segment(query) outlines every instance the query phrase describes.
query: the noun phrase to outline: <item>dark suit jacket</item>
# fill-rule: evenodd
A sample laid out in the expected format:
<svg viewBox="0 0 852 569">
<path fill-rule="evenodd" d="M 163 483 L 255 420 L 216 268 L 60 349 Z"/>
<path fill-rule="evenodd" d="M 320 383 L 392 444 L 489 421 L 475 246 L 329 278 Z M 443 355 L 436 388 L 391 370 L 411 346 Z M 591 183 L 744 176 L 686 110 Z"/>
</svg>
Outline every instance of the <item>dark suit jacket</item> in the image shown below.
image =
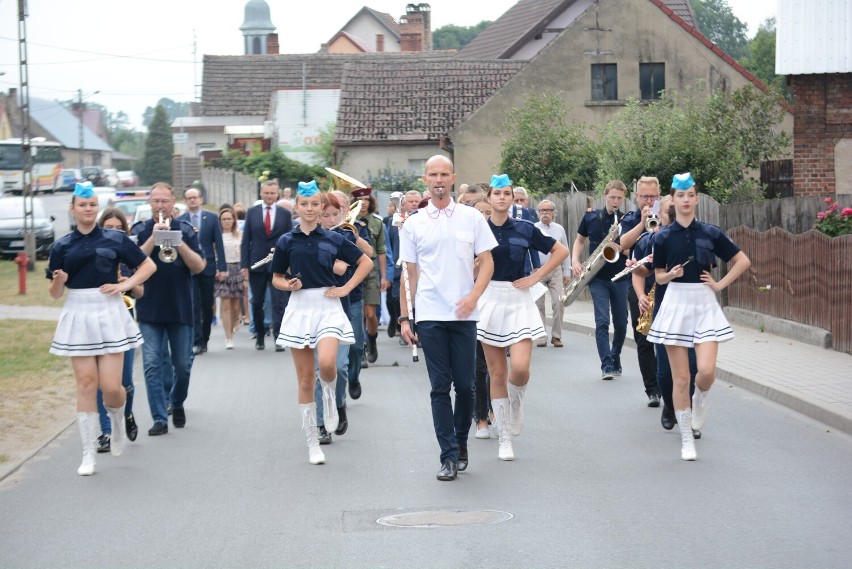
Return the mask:
<svg viewBox="0 0 852 569">
<path fill-rule="evenodd" d="M 266 236 L 264 221 L 265 208 L 264 204 L 258 204 L 248 209 L 243 230 L 243 235 L 241 245 L 241 268 L 250 268 L 254 264 L 266 257 L 282 235 L 292 230 L 292 222 L 291 213 L 283 207 L 275 206 L 275 218 L 270 237 Z M 255 270 L 259 272 L 268 271 L 270 266 L 263 266 Z"/>
<path fill-rule="evenodd" d="M 227 265 L 225 259 L 221 228 L 218 216 L 214 213 L 206 210 L 201 210 L 201 229 L 198 235 L 199 241 L 202 251 L 202 255 L 206 260 L 206 266 L 202 273 L 204 276 L 214 276 L 216 272 L 227 272 Z M 191 219 L 190 212 L 189 211 L 177 218 L 191 224 Z"/>
</svg>

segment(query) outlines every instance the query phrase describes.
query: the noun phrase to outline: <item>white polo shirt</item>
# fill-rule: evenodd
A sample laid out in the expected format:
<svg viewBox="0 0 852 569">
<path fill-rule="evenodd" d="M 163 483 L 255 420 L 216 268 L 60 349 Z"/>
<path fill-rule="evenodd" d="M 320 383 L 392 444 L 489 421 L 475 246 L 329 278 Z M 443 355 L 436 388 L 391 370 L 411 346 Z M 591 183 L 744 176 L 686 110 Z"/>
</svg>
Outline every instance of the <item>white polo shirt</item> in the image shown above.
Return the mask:
<svg viewBox="0 0 852 569">
<path fill-rule="evenodd" d="M 399 256 L 404 262 L 418 264 L 419 274 L 414 304 L 417 322 L 426 321 L 454 321 L 459 319 L 455 312 L 457 303 L 471 292 L 474 285 L 473 271 L 474 257 L 497 246 L 497 242 L 485 219 L 477 209 L 452 202 L 443 210 L 438 210 L 431 201 L 427 206 L 405 220 L 399 232 L 400 252 Z M 478 321 L 478 311 L 474 310 L 465 320 Z"/>
</svg>

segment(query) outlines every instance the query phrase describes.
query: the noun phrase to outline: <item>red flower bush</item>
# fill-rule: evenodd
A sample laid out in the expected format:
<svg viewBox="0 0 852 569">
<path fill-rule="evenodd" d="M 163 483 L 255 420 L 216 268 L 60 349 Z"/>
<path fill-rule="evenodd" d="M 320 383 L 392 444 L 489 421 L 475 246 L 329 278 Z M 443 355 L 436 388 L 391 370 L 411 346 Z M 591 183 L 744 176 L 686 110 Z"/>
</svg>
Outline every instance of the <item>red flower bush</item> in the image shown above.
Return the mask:
<svg viewBox="0 0 852 569">
<path fill-rule="evenodd" d="M 852 208 L 847 207 L 838 213 L 839 205 L 833 198 L 828 197 L 823 200 L 828 206 L 825 210 L 818 213 L 815 225 L 816 229 L 830 237 L 834 237 L 848 234 L 852 234 Z"/>
</svg>

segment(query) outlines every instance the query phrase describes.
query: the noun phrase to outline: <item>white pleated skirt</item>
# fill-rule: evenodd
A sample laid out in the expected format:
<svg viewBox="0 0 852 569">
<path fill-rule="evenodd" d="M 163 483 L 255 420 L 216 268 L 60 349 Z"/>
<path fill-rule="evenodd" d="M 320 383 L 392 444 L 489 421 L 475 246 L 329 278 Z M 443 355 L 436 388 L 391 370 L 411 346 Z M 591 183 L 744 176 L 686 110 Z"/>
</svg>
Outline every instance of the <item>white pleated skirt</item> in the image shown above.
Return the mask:
<svg viewBox="0 0 852 569">
<path fill-rule="evenodd" d="M 110 295 L 103 294 L 96 287 L 87 289 L 67 289 L 67 297 L 59 318 L 50 353 L 63 356 L 93 356 L 124 352 L 142 344 L 143 340 L 137 324 L 126 307 L 120 294 Z"/>
<path fill-rule="evenodd" d="M 478 302 L 479 320 L 477 324 L 477 338 L 480 342 L 495 346 L 509 346 L 525 339 L 532 340 L 547 336 L 542 320 L 529 289 L 520 289 L 513 287 L 511 282 L 499 281 L 491 281 Z"/>
<path fill-rule="evenodd" d="M 691 347 L 698 343 L 711 342 L 724 342 L 734 338 L 734 333 L 717 300 L 714 291 L 704 283 L 672 283 L 668 284 L 663 301 L 657 314 L 653 320 L 648 339 L 652 343 Z"/>
<path fill-rule="evenodd" d="M 325 297 L 326 288 L 303 289 L 292 292 L 284 315 L 282 319 L 280 331 L 276 341 L 277 345 L 300 349 L 306 347 L 315 348 L 320 339 L 327 337 L 334 337 L 344 344 L 354 344 L 354 335 L 352 327 L 343 309 L 340 299 Z"/>
</svg>

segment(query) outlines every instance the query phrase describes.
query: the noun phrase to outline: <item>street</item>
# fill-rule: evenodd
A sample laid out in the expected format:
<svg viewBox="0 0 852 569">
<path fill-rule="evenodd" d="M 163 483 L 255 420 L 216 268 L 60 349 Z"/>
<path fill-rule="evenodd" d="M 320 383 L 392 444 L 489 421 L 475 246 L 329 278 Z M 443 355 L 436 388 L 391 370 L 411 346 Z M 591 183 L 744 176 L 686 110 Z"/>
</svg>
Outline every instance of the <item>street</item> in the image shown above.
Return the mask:
<svg viewBox="0 0 852 569">
<path fill-rule="evenodd" d="M 77 476 L 81 450 L 76 427 L 71 428 L 0 485 L 0 510 L 4 511 L 0 541 L 4 567 L 361 567 L 709 567 L 839 567 L 848 565 L 852 547 L 847 536 L 852 523 L 852 437 L 721 381 L 714 387 L 696 463 L 681 461 L 679 432 L 661 429 L 658 409 L 647 408 L 633 349 L 624 351 L 625 376 L 601 382 L 592 337 L 575 333 L 564 335 L 566 348 L 534 348 L 524 432 L 515 440 L 515 462 L 497 460 L 497 440 L 470 440 L 470 468 L 454 482 L 436 482 L 439 450 L 433 434 L 425 362 L 411 363 L 410 351 L 380 332 L 378 362 L 362 373 L 364 396 L 349 403 L 350 430 L 324 449 L 327 464 L 310 466 L 298 415 L 291 353 L 256 352 L 245 328 L 235 336 L 237 349 L 225 352 L 221 327 L 215 327 L 210 352 L 196 358 L 187 406 L 187 427 L 153 439 L 145 433 L 151 425 L 141 370 L 137 364 L 135 409 L 141 435 L 119 458 L 100 453 L 95 477 Z M 376 523 L 379 518 L 417 512 L 424 527 L 395 527 Z M 497 520 L 493 522 L 437 526 L 455 511 L 467 511 L 460 521 Z"/>
</svg>

